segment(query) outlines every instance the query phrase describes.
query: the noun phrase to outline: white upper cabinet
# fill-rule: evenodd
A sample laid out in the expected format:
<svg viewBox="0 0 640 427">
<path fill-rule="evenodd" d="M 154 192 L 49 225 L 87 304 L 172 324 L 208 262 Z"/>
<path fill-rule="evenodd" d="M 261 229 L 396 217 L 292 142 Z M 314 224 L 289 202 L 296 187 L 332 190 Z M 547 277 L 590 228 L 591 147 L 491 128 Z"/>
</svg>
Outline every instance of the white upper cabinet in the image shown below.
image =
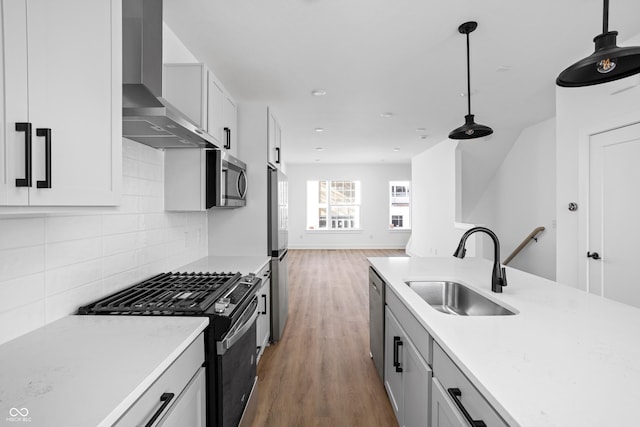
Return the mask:
<svg viewBox="0 0 640 427">
<path fill-rule="evenodd" d="M 283 164 L 282 159 L 282 154 L 281 131 L 280 124 L 270 108 L 268 110 L 268 163 L 272 166 L 281 169 Z"/>
<path fill-rule="evenodd" d="M 165 64 L 163 97 L 170 103 L 187 116 L 195 124 L 214 138 L 219 149 L 227 151 L 233 155 L 237 154 L 237 110 L 235 102 L 232 98 L 224 89 L 211 70 L 201 63 L 177 63 L 175 64 Z"/>
<path fill-rule="evenodd" d="M 216 138 L 220 145 L 224 145 L 225 136 L 223 132 L 224 124 L 223 110 L 225 100 L 224 91 L 216 81 L 213 73 L 209 72 L 208 75 L 207 97 L 208 103 L 207 113 L 208 117 L 207 123 L 207 127 L 209 134 Z"/>
<path fill-rule="evenodd" d="M 208 116 L 207 112 L 208 104 L 207 96 L 208 72 L 206 68 L 203 64 L 195 63 L 197 64 L 188 63 L 190 64 L 165 64 L 164 69 L 164 80 L 163 97 L 170 103 L 184 114 L 195 124 L 204 131 L 209 133 L 219 141 L 219 137 L 208 129 Z"/>
<path fill-rule="evenodd" d="M 224 121 L 223 132 L 225 137 L 225 141 L 222 147 L 232 155 L 237 156 L 237 146 L 238 140 L 237 136 L 238 132 L 237 107 L 234 101 L 230 97 L 225 95 L 223 106 L 223 113 Z"/>
<path fill-rule="evenodd" d="M 0 95 L 3 100 L 3 118 L 0 122 L 0 131 L 3 137 L 0 143 L 0 206 L 84 206 L 115 205 L 119 203 L 121 181 L 122 119 L 122 59 L 121 0 L 3 0 L 1 14 L 3 51 L 0 57 L 1 64 Z"/>
</svg>

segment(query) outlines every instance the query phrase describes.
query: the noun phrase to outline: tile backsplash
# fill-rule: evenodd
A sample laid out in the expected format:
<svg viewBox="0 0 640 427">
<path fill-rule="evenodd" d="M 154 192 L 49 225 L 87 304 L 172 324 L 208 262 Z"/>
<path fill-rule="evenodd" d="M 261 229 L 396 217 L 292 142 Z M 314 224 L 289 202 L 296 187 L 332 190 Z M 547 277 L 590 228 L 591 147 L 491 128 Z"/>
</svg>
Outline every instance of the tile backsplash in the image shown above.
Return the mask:
<svg viewBox="0 0 640 427">
<path fill-rule="evenodd" d="M 124 139 L 123 144 L 123 181 L 121 206 L 110 209 L 99 208 L 68 213 L 0 216 L 0 344 L 73 312 L 80 306 L 121 289 L 154 274 L 173 269 L 207 255 L 207 217 L 205 212 L 164 212 L 163 173 L 164 152 Z"/>
</svg>

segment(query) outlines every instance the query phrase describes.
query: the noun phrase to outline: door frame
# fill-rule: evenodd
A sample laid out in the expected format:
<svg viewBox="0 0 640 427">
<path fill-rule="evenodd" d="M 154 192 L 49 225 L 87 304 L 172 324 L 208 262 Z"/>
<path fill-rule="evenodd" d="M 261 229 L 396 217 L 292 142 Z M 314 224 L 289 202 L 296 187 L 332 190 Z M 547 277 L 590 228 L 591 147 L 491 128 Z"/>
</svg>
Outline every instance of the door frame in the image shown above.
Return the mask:
<svg viewBox="0 0 640 427">
<path fill-rule="evenodd" d="M 590 177 L 590 145 L 591 137 L 593 136 L 640 123 L 640 109 L 632 113 L 604 120 L 595 125 L 585 126 L 579 130 L 578 163 L 578 247 L 578 251 L 576 260 L 578 269 L 578 286 L 587 292 L 590 290 L 589 277 L 589 260 L 586 255 L 589 250 L 589 195 L 590 187 L 589 183 Z"/>
</svg>

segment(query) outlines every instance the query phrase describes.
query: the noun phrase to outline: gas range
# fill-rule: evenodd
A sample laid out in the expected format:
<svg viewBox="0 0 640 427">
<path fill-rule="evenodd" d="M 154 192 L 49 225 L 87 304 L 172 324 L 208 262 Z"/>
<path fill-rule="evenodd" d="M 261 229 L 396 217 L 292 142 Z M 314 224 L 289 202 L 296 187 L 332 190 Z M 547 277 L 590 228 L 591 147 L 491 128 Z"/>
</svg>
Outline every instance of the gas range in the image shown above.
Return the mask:
<svg viewBox="0 0 640 427">
<path fill-rule="evenodd" d="M 258 279 L 253 275 L 243 276 L 239 273 L 189 273 L 175 272 L 173 273 L 161 273 L 79 309 L 78 314 L 110 314 L 133 315 L 209 315 L 213 314 L 224 317 L 231 317 L 236 309 L 243 304 L 246 298 L 255 292 Z"/>
<path fill-rule="evenodd" d="M 78 309 L 78 314 L 89 315 L 195 316 L 205 316 L 209 318 L 209 325 L 205 331 L 206 394 L 207 427 L 236 427 L 244 414 L 250 400 L 254 402 L 257 397 L 256 363 L 256 320 L 258 313 L 258 303 L 256 293 L 263 280 L 252 274 L 244 276 L 239 273 L 192 273 L 175 272 L 159 274 Z"/>
</svg>

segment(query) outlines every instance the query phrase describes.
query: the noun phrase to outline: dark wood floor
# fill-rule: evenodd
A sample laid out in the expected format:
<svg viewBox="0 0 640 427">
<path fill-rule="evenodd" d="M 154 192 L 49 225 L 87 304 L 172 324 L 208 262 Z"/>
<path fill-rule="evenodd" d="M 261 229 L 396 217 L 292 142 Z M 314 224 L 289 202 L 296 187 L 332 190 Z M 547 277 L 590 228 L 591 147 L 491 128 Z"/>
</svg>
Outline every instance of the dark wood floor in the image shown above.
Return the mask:
<svg viewBox="0 0 640 427">
<path fill-rule="evenodd" d="M 383 386 L 378 377 L 369 353 L 368 268 L 366 256 L 404 256 L 403 250 L 289 250 L 289 316 L 282 339 L 266 349 L 258 367 L 259 387 L 259 398 L 257 414 L 253 426 L 301 427 L 322 426 L 342 427 L 361 426 L 398 426 Z"/>
</svg>

